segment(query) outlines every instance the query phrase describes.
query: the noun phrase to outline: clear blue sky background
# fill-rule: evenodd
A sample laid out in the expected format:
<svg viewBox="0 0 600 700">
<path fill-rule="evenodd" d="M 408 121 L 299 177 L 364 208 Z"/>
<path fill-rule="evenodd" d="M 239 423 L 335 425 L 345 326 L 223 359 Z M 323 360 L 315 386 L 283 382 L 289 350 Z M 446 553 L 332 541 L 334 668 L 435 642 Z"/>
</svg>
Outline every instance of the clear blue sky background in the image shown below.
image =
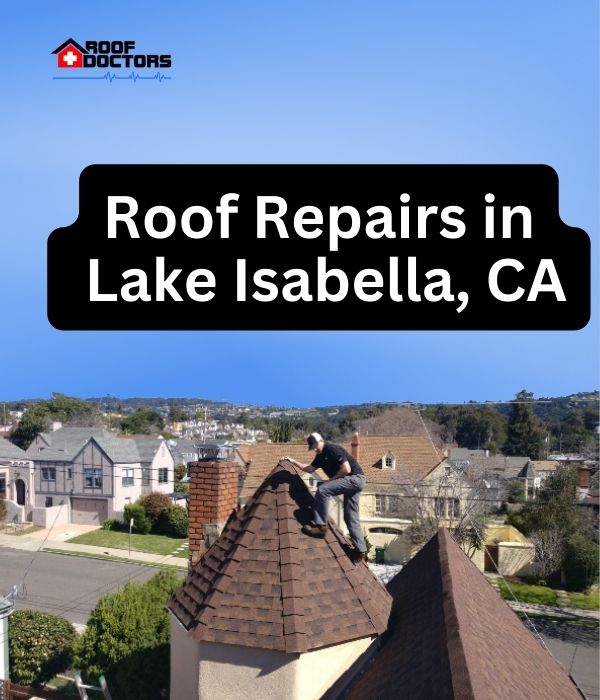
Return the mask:
<svg viewBox="0 0 600 700">
<path fill-rule="evenodd" d="M 81 3 L 19 2 L 3 10 L 3 93 L 0 189 L 2 200 L 0 264 L 0 400 L 48 396 L 53 390 L 75 395 L 201 396 L 212 399 L 305 406 L 375 400 L 424 402 L 507 399 L 524 387 L 541 397 L 598 388 L 597 256 L 598 220 L 598 13 L 596 0 L 454 0 L 413 0 L 381 2 L 297 2 Z M 587 229 L 593 240 L 594 292 L 592 323 L 579 332 L 213 333 L 66 333 L 51 328 L 46 317 L 46 239 L 51 230 L 74 221 L 78 208 L 78 174 L 87 164 L 104 162 L 125 163 L 313 162 L 350 163 L 550 163 L 561 176 L 560 209 L 564 222 Z M 69 36 L 81 41 L 106 38 L 135 39 L 139 50 L 174 54 L 171 82 L 53 81 L 55 58 L 49 53 Z"/>
</svg>

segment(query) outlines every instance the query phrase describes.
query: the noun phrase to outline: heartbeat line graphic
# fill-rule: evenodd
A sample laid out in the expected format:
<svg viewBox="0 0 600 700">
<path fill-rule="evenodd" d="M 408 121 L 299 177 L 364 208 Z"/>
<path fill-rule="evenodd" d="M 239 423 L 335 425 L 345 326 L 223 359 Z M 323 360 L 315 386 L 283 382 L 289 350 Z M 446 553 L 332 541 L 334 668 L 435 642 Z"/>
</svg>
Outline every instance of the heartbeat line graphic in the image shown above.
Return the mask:
<svg viewBox="0 0 600 700">
<path fill-rule="evenodd" d="M 155 75 L 145 76 L 141 75 L 133 71 L 129 75 L 122 76 L 107 71 L 106 73 L 100 76 L 53 76 L 53 80 L 104 80 L 111 83 L 116 80 L 129 80 L 135 83 L 139 80 L 154 80 L 160 82 L 173 79 L 171 77 L 156 71 Z"/>
</svg>

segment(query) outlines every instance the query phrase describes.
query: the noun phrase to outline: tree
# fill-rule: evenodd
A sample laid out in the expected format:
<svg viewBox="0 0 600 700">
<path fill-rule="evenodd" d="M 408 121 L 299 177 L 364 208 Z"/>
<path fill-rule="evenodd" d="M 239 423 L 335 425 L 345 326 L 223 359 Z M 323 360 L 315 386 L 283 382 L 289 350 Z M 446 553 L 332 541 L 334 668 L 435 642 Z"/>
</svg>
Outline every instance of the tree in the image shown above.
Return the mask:
<svg viewBox="0 0 600 700">
<path fill-rule="evenodd" d="M 72 650 L 76 635 L 73 626 L 65 619 L 51 614 L 29 611 L 15 611 L 9 618 L 9 660 L 11 681 L 29 686 L 39 686 L 57 674 L 67 669 L 70 665 Z"/>
<path fill-rule="evenodd" d="M 133 530 L 138 534 L 147 534 L 151 531 L 152 524 L 150 520 L 147 516 L 144 507 L 140 502 L 126 504 L 124 508 L 123 519 L 124 524 L 128 529 L 132 518 L 133 520 Z"/>
<path fill-rule="evenodd" d="M 273 442 L 278 443 L 286 443 L 291 441 L 292 437 L 292 426 L 290 421 L 285 420 L 277 423 L 273 429 L 271 433 L 271 438 Z"/>
<path fill-rule="evenodd" d="M 1 524 L 5 521 L 7 512 L 6 510 L 6 506 L 5 502 L 3 498 L 0 498 L 0 524 Z"/>
<path fill-rule="evenodd" d="M 181 584 L 181 580 L 175 573 L 162 571 L 143 585 L 129 582 L 116 594 L 102 596 L 91 614 L 85 632 L 75 643 L 73 667 L 81 671 L 85 681 L 96 683 L 101 672 L 105 674 L 113 700 L 133 700 L 158 698 L 161 690 L 169 688 L 169 621 L 165 606 L 169 598 Z"/>
<path fill-rule="evenodd" d="M 599 551 L 597 543 L 581 533 L 574 533 L 568 538 L 565 548 L 563 563 L 565 578 L 570 590 L 581 591 L 598 582 L 599 572 Z"/>
<path fill-rule="evenodd" d="M 188 418 L 187 413 L 183 409 L 178 406 L 174 404 L 170 404 L 169 407 L 168 418 L 170 422 L 185 422 Z"/>
<path fill-rule="evenodd" d="M 187 474 L 187 468 L 185 464 L 181 463 L 175 466 L 174 471 L 175 478 L 177 482 L 180 482 Z"/>
<path fill-rule="evenodd" d="M 140 407 L 133 413 L 122 421 L 120 425 L 122 432 L 130 434 L 146 434 L 157 433 L 163 430 L 164 426 L 164 421 L 162 417 L 157 411 L 144 407 Z"/>
<path fill-rule="evenodd" d="M 23 449 L 27 449 L 38 433 L 47 429 L 52 421 L 58 421 L 66 425 L 77 426 L 92 426 L 97 424 L 99 419 L 97 411 L 97 406 L 93 403 L 59 393 L 53 393 L 51 400 L 43 400 L 29 406 L 25 411 L 16 429 L 10 437 L 13 442 Z"/>
<path fill-rule="evenodd" d="M 158 492 L 152 492 L 138 499 L 144 509 L 146 517 L 150 520 L 151 528 L 154 528 L 157 524 L 163 512 L 171 506 L 171 499 L 166 494 Z"/>
<path fill-rule="evenodd" d="M 507 437 L 504 447 L 504 452 L 508 455 L 522 455 L 534 459 L 542 459 L 544 455 L 544 444 L 545 434 L 539 422 L 534 415 L 532 404 L 533 394 L 523 390 L 516 395 L 508 422 Z"/>
<path fill-rule="evenodd" d="M 563 559 L 565 547 L 565 535 L 558 528 L 554 527 L 548 529 L 538 530 L 532 533 L 530 537 L 531 541 L 534 545 L 539 574 L 544 581 L 548 581 L 552 575 L 558 571 L 561 565 Z"/>
<path fill-rule="evenodd" d="M 591 539 L 593 531 L 593 520 L 588 509 L 577 505 L 575 496 L 576 484 L 576 473 L 574 469 L 564 466 L 547 478 L 537 495 L 536 500 L 527 502 L 520 513 L 510 514 L 506 522 L 516 527 L 531 539 L 536 547 L 537 560 L 542 568 L 544 578 L 547 579 L 561 568 L 568 586 L 579 588 L 581 579 L 588 580 L 587 571 L 592 579 L 597 575 L 590 553 L 598 547 Z M 557 566 L 556 559 L 560 552 L 560 558 Z"/>
</svg>

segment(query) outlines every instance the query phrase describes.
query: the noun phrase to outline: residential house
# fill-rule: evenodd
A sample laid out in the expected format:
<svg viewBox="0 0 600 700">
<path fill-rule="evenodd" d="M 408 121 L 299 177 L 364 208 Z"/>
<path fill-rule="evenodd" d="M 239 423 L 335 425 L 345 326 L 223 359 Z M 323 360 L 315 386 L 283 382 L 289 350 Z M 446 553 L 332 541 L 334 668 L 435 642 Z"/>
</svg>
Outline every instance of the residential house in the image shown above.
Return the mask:
<svg viewBox="0 0 600 700">
<path fill-rule="evenodd" d="M 45 517 L 73 523 L 100 524 L 107 518 L 121 518 L 126 505 L 136 501 L 142 494 L 152 491 L 172 493 L 174 478 L 174 461 L 165 441 L 145 436 L 119 437 L 101 428 L 61 428 L 55 431 L 38 435 L 27 450 L 27 456 L 34 464 L 35 509 L 60 509 L 48 511 Z M 43 520 L 43 511 L 36 516 Z"/>
<path fill-rule="evenodd" d="M 359 436 L 356 432 L 350 443 L 342 443 L 343 447 L 357 459 L 366 474 L 366 484 L 360 499 L 360 520 L 372 546 L 386 546 L 386 558 L 395 561 L 404 561 L 410 557 L 410 542 L 405 533 L 415 515 L 415 501 L 414 484 L 428 474 L 443 459 L 429 439 L 421 436 Z M 272 469 L 272 465 L 286 455 L 304 463 L 310 463 L 315 455 L 307 450 L 306 443 L 259 443 L 254 445 L 245 445 L 243 457 L 238 450 L 236 459 L 242 470 L 242 484 L 239 501 L 242 505 L 247 501 Z M 341 499 L 331 499 L 330 516 L 343 530 L 343 511 Z M 318 471 L 310 475 L 301 474 L 307 485 L 313 492 L 321 477 Z"/>
<path fill-rule="evenodd" d="M 33 464 L 27 457 L 25 452 L 5 438 L 0 438 L 0 498 L 5 500 L 7 522 L 23 522 L 29 518 L 33 507 L 33 495 L 34 491 L 33 474 Z"/>
<path fill-rule="evenodd" d="M 186 580 L 167 605 L 171 615 L 171 700 L 240 697 L 261 699 L 338 700 L 433 698 L 437 700 L 499 700 L 508 697 L 519 700 L 553 697 L 572 700 L 580 697 L 575 685 L 490 585 L 444 529 L 440 529 L 415 558 L 384 589 L 363 561 L 352 564 L 342 532 L 331 521 L 324 539 L 308 538 L 300 530 L 311 517 L 312 497 L 303 480 L 289 462 L 279 462 L 248 500 L 247 505 L 231 515 L 214 544 L 195 561 L 190 540 L 192 567 Z M 235 497 L 236 464 L 214 462 L 194 465 L 191 474 L 190 520 L 202 530 L 222 518 Z M 222 501 L 220 514 L 214 509 L 215 492 Z"/>
</svg>

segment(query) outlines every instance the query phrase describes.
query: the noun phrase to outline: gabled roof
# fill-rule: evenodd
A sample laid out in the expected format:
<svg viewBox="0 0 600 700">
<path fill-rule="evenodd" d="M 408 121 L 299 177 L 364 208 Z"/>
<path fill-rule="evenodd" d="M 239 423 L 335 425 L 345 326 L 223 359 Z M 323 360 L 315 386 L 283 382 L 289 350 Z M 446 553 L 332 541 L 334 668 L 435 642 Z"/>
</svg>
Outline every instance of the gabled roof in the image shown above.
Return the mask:
<svg viewBox="0 0 600 700">
<path fill-rule="evenodd" d="M 155 438 L 148 436 L 134 436 L 133 439 L 139 454 L 139 461 L 144 463 L 148 462 L 152 462 L 158 450 L 165 440 L 161 438 Z"/>
<path fill-rule="evenodd" d="M 528 461 L 523 467 L 518 474 L 519 478 L 528 478 L 532 479 L 535 478 L 535 470 L 531 461 Z"/>
<path fill-rule="evenodd" d="M 429 440 L 421 436 L 360 436 L 359 441 L 359 462 L 366 475 L 367 487 L 386 484 L 393 485 L 419 480 L 427 474 L 440 462 L 441 458 Z M 310 463 L 314 458 L 314 453 L 308 451 L 306 443 L 259 443 L 249 446 L 248 457 L 250 464 L 242 492 L 242 498 L 250 496 L 272 469 L 272 465 L 282 457 L 288 455 L 304 463 Z M 390 451 L 396 458 L 396 469 L 382 469 L 381 461 L 383 456 Z M 339 443 L 351 454 L 352 450 L 350 442 Z"/>
<path fill-rule="evenodd" d="M 475 456 L 469 458 L 469 468 L 473 473 L 477 473 L 483 475 L 500 476 L 506 479 L 512 479 L 516 478 L 523 467 L 530 461 L 528 457 L 520 456 L 512 456 L 494 455 L 496 456 L 482 457 Z"/>
<path fill-rule="evenodd" d="M 101 449 L 114 464 L 127 464 L 143 462 L 151 462 L 163 441 L 149 436 L 140 436 L 118 437 L 113 433 L 105 429 L 96 427 L 63 427 L 53 432 L 43 433 L 39 436 L 49 446 L 45 447 L 32 443 L 26 453 L 27 458 L 36 461 L 72 461 L 92 438 Z"/>
<path fill-rule="evenodd" d="M 27 459 L 26 452 L 5 438 L 0 438 L 0 460 L 23 460 Z"/>
<path fill-rule="evenodd" d="M 313 499 L 301 478 L 289 462 L 280 462 L 258 489 L 246 506 L 230 519 L 221 536 L 209 550 L 168 604 L 169 608 L 196 641 L 215 642 L 297 653 L 379 634 L 385 631 L 391 606 L 391 597 L 364 563 L 353 564 L 348 557 L 343 534 L 330 521 L 325 539 L 315 539 L 301 533 L 301 525 L 310 521 Z"/>
<path fill-rule="evenodd" d="M 71 38 L 70 38 L 64 42 L 57 47 L 51 54 L 56 54 L 63 50 L 67 46 L 71 45 L 82 53 L 86 54 L 89 52 L 77 42 Z"/>
<path fill-rule="evenodd" d="M 530 700 L 534 698 L 560 698 L 564 700 L 581 700 L 581 696 L 567 675 L 484 578 L 446 530 L 441 530 L 387 586 L 394 599 L 389 631 L 383 639 L 384 644 L 372 663 L 349 691 L 346 700 L 373 698 L 380 700 L 414 699 L 459 700 Z"/>
<path fill-rule="evenodd" d="M 76 456 L 91 437 L 112 437 L 111 433 L 102 428 L 94 427 L 62 427 L 55 431 L 41 433 L 40 437 L 49 446 L 41 448 L 34 442 L 30 445 L 26 453 L 29 459 L 34 460 L 63 461 L 69 461 Z"/>
</svg>

